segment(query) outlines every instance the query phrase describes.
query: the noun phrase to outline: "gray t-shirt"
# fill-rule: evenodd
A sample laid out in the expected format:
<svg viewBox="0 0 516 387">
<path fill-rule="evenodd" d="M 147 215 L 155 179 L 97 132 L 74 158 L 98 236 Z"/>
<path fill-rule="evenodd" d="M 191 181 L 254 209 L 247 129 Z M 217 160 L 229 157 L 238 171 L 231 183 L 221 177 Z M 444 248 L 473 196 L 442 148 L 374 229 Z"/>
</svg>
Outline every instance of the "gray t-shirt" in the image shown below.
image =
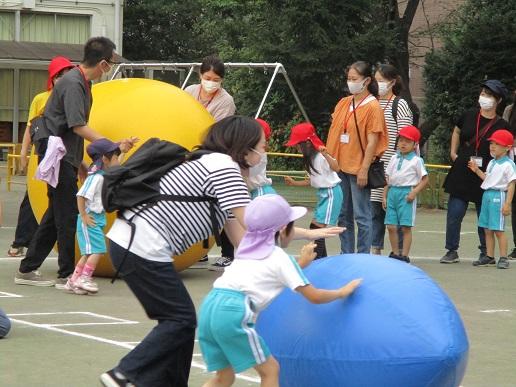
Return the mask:
<svg viewBox="0 0 516 387">
<path fill-rule="evenodd" d="M 65 74 L 56 84 L 45 107 L 44 115 L 48 126 L 55 133 L 61 137 L 67 152 L 63 159 L 78 169 L 83 159 L 84 147 L 84 142 L 83 138 L 73 132 L 73 127 L 87 125 L 92 104 L 91 89 L 91 83 L 85 80 L 80 70 L 76 67 Z"/>
<path fill-rule="evenodd" d="M 214 118 L 216 122 L 222 119 L 235 114 L 236 108 L 233 98 L 225 89 L 221 88 L 209 103 L 203 105 Z M 202 104 L 202 103 L 199 99 L 201 84 L 194 84 L 196 85 L 191 85 L 186 88 L 185 91 L 194 97 L 198 102 Z"/>
</svg>

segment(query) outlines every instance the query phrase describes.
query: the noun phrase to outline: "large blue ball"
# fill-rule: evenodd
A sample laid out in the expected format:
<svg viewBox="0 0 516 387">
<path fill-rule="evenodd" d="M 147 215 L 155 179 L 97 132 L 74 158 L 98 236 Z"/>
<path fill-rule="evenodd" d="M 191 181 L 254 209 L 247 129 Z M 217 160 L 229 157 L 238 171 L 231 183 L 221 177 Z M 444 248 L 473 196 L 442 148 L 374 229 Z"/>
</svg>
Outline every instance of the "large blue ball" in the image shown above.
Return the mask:
<svg viewBox="0 0 516 387">
<path fill-rule="evenodd" d="M 340 287 L 355 278 L 364 278 L 361 285 L 350 298 L 321 305 L 314 305 L 297 293 L 287 289 L 267 308 L 261 313 L 257 322 L 257 330 L 264 338 L 280 365 L 280 383 L 282 387 L 376 387 L 459 386 L 466 369 L 469 344 L 462 321 L 456 309 L 446 294 L 430 277 L 417 267 L 385 257 L 362 254 L 348 254 L 317 260 L 304 271 L 307 277 L 315 287 L 329 289 Z"/>
</svg>

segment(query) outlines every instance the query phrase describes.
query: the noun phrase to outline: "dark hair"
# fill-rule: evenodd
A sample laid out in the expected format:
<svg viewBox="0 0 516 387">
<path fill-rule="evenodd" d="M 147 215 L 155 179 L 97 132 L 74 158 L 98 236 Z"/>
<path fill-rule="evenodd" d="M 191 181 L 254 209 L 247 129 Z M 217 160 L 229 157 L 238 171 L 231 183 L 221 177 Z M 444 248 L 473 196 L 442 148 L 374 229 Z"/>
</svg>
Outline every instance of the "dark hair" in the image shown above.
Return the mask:
<svg viewBox="0 0 516 387">
<path fill-rule="evenodd" d="M 241 168 L 251 168 L 246 161 L 245 157 L 251 149 L 255 148 L 259 142 L 263 134 L 263 130 L 259 123 L 254 119 L 249 117 L 234 115 L 225 118 L 217 122 L 210 127 L 202 143 L 197 149 L 223 153 L 229 155 L 234 161 L 238 163 Z"/>
<path fill-rule="evenodd" d="M 347 67 L 346 72 L 346 76 L 350 70 L 353 69 L 359 73 L 359 74 L 365 78 L 369 77 L 371 80 L 368 86 L 368 91 L 374 96 L 378 99 L 378 85 L 373 75 L 372 68 L 371 64 L 364 61 L 357 61 Z"/>
<path fill-rule="evenodd" d="M 109 39 L 105 37 L 94 37 L 89 39 L 86 43 L 84 47 L 84 55 L 82 63 L 88 67 L 92 67 L 98 64 L 103 60 L 110 61 L 116 48 L 115 44 Z"/>
<path fill-rule="evenodd" d="M 298 143 L 299 144 L 300 148 L 303 155 L 303 162 L 304 168 L 309 174 L 313 172 L 318 174 L 319 173 L 315 168 L 313 165 L 314 159 L 318 152 L 313 145 L 309 140 Z"/>
<path fill-rule="evenodd" d="M 396 95 L 400 95 L 404 87 L 403 81 L 401 77 L 399 72 L 396 67 L 390 64 L 379 64 L 377 67 L 376 72 L 380 73 L 381 76 L 390 81 L 395 81 L 394 85 L 392 88 L 393 93 Z"/>
<path fill-rule="evenodd" d="M 285 230 L 286 236 L 289 236 L 293 229 L 294 223 L 294 221 L 290 221 L 286 226 L 286 228 Z M 275 235 L 275 242 L 277 245 L 279 238 L 280 233 L 278 230 Z"/>
<path fill-rule="evenodd" d="M 204 58 L 200 67 L 200 73 L 201 75 L 211 70 L 216 73 L 216 74 L 222 78 L 224 78 L 225 73 L 225 69 L 223 61 L 215 55 L 211 55 Z"/>
<path fill-rule="evenodd" d="M 106 157 L 109 161 L 110 160 L 114 157 L 118 157 L 121 153 L 121 152 L 120 148 L 118 148 L 114 150 L 106 153 L 102 155 L 102 157 Z"/>
<path fill-rule="evenodd" d="M 497 102 L 496 113 L 501 116 L 506 106 L 506 100 L 504 95 L 501 95 L 495 92 L 491 89 L 488 87 L 484 85 L 481 89 L 481 93 L 483 91 L 487 94 L 493 96 L 496 100 Z"/>
</svg>

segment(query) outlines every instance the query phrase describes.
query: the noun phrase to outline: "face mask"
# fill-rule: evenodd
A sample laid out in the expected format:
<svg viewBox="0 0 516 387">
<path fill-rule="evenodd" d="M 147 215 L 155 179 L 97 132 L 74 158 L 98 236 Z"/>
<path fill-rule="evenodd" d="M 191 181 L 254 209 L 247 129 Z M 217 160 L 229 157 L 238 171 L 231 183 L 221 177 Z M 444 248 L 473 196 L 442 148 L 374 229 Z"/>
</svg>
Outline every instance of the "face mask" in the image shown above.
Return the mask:
<svg viewBox="0 0 516 387">
<path fill-rule="evenodd" d="M 348 88 L 351 94 L 356 95 L 354 94 L 358 94 L 362 92 L 364 88 L 365 79 L 362 81 L 355 82 L 347 81 Z"/>
<path fill-rule="evenodd" d="M 478 102 L 481 108 L 485 110 L 489 110 L 493 108 L 495 106 L 495 102 L 493 98 L 487 97 L 480 95 L 482 96 L 479 96 Z"/>
<path fill-rule="evenodd" d="M 204 90 L 209 94 L 211 94 L 217 91 L 221 86 L 221 82 L 210 81 L 202 79 L 201 82 L 201 84 Z"/>
<path fill-rule="evenodd" d="M 378 82 L 379 90 L 379 96 L 384 96 L 388 93 L 392 86 L 391 87 L 391 82 Z"/>
</svg>

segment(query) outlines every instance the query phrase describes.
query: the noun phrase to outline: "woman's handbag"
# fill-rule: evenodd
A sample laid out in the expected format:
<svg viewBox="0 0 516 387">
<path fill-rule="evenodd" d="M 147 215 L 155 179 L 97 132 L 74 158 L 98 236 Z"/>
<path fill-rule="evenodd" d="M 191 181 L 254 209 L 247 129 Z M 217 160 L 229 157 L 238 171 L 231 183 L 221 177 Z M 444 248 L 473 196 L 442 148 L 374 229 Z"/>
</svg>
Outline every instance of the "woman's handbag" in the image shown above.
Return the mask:
<svg viewBox="0 0 516 387">
<path fill-rule="evenodd" d="M 369 167 L 368 172 L 368 181 L 365 187 L 371 189 L 383 188 L 387 183 L 385 176 L 384 162 L 376 157 L 372 162 Z M 353 99 L 353 111 L 354 119 L 359 140 L 361 149 L 364 157 L 365 157 L 365 151 L 362 143 L 355 110 L 354 101 Z"/>
</svg>

